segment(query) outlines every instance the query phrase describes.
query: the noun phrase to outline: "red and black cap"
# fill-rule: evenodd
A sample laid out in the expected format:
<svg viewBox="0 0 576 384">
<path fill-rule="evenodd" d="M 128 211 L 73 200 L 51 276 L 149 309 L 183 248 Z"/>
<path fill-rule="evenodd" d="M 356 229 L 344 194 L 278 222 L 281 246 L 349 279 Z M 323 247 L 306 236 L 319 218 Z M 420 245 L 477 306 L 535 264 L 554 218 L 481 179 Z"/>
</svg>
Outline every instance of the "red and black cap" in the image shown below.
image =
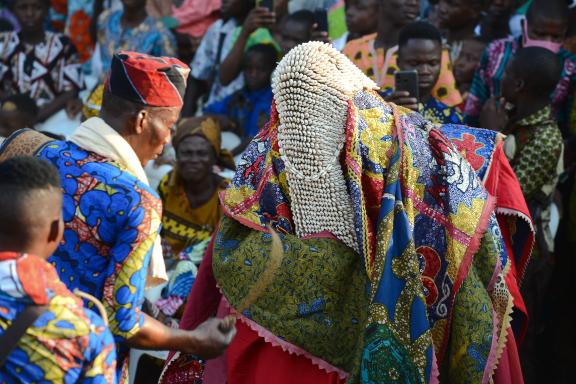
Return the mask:
<svg viewBox="0 0 576 384">
<path fill-rule="evenodd" d="M 182 107 L 186 86 L 187 78 L 190 71 L 189 67 L 178 59 L 167 57 L 157 57 L 130 51 L 118 51 L 113 57 L 110 71 L 104 87 L 109 92 L 124 99 L 147 106 L 166 107 Z"/>
</svg>

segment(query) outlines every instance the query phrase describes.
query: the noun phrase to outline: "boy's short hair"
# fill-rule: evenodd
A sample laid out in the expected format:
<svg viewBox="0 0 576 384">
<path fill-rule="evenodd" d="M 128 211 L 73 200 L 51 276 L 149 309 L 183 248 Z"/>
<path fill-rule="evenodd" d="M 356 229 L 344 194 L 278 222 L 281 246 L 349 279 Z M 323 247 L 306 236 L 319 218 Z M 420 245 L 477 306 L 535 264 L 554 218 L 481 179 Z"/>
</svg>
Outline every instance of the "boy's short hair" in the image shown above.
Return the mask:
<svg viewBox="0 0 576 384">
<path fill-rule="evenodd" d="M 518 50 L 510 63 L 511 69 L 516 78 L 523 80 L 527 89 L 534 94 L 540 94 L 547 97 L 551 94 L 556 87 L 561 77 L 562 66 L 560 60 L 557 55 L 547 49 L 539 47 L 527 47 Z"/>
<path fill-rule="evenodd" d="M 314 13 L 308 10 L 300 10 L 290 14 L 285 18 L 285 23 L 292 21 L 293 22 L 304 24 L 308 29 L 312 30 L 314 25 L 315 21 Z"/>
<path fill-rule="evenodd" d="M 1 110 L 9 112 L 16 111 L 24 113 L 26 117 L 31 119 L 35 119 L 38 113 L 39 109 L 35 101 L 31 97 L 26 94 L 14 94 L 3 99 L 1 105 Z"/>
<path fill-rule="evenodd" d="M 417 39 L 430 40 L 435 41 L 442 45 L 442 36 L 439 30 L 431 24 L 426 22 L 421 21 L 417 21 L 409 24 L 402 28 L 399 33 L 399 39 L 398 44 L 400 48 L 406 45 L 410 39 Z"/>
<path fill-rule="evenodd" d="M 252 46 L 245 52 L 244 56 L 247 57 L 252 54 L 259 54 L 263 56 L 265 62 L 273 68 L 276 66 L 278 58 L 278 53 L 275 47 L 271 44 L 257 44 Z"/>
<path fill-rule="evenodd" d="M 46 161 L 30 156 L 19 156 L 0 162 L 0 239 L 4 238 L 14 241 L 15 236 L 28 243 L 30 234 L 30 224 L 36 218 L 26 216 L 31 214 L 27 207 L 36 192 L 51 190 L 57 190 L 61 189 L 60 175 L 56 168 Z"/>
<path fill-rule="evenodd" d="M 566 0 L 533 0 L 528 9 L 526 13 L 526 17 L 529 22 L 537 17 L 541 17 L 547 19 L 560 21 L 564 23 L 568 23 L 570 11 L 568 4 Z"/>
</svg>

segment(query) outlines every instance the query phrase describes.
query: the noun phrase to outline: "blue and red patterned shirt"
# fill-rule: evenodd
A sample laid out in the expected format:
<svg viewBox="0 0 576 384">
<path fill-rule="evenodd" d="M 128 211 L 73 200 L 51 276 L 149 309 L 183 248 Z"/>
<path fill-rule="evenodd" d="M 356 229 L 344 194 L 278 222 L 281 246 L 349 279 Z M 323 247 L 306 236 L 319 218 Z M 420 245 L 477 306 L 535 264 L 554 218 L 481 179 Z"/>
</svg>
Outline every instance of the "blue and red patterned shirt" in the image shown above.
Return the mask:
<svg viewBox="0 0 576 384">
<path fill-rule="evenodd" d="M 71 142 L 51 141 L 40 149 L 37 156 L 50 162 L 59 169 L 63 191 L 63 215 L 65 226 L 63 241 L 49 261 L 54 265 L 61 279 L 69 289 L 78 288 L 102 301 L 108 314 L 110 328 L 119 348 L 118 375 L 124 377 L 126 367 L 123 363 L 127 350 L 123 342 L 137 333 L 143 324 L 141 309 L 148 266 L 155 240 L 159 232 L 162 208 L 160 199 L 155 191 L 140 181 L 116 162 L 85 150 Z"/>
</svg>

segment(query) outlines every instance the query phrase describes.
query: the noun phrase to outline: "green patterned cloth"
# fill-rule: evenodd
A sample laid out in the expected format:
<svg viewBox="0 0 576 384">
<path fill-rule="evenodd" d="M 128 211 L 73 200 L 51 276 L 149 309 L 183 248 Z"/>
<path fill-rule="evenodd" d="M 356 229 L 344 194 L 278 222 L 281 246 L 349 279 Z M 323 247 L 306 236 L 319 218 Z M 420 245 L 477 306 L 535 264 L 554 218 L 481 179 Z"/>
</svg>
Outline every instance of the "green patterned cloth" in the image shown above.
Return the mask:
<svg viewBox="0 0 576 384">
<path fill-rule="evenodd" d="M 318 238 L 302 240 L 292 235 L 281 235 L 284 252 L 281 265 L 276 271 L 270 284 L 264 287 L 255 302 L 243 312 L 244 316 L 265 328 L 281 339 L 289 342 L 347 372 L 356 372 L 368 313 L 367 280 L 360 257 L 352 250 L 339 241 L 331 238 Z M 258 285 L 262 275 L 269 267 L 271 234 L 252 230 L 224 216 L 214 247 L 213 269 L 224 295 L 236 308 L 244 299 L 253 285 Z M 341 353 L 344 351 L 358 351 L 358 353 Z"/>
<path fill-rule="evenodd" d="M 515 140 L 515 149 L 505 151 L 512 167 L 519 181 L 526 200 L 530 202 L 542 188 L 550 184 L 555 185 L 559 176 L 557 170 L 559 160 L 561 155 L 563 143 L 561 132 L 557 124 L 550 116 L 550 106 L 548 106 L 517 122 L 512 133 L 507 139 L 507 145 L 511 140 Z M 544 193 L 548 198 L 554 187 L 545 189 Z"/>
</svg>

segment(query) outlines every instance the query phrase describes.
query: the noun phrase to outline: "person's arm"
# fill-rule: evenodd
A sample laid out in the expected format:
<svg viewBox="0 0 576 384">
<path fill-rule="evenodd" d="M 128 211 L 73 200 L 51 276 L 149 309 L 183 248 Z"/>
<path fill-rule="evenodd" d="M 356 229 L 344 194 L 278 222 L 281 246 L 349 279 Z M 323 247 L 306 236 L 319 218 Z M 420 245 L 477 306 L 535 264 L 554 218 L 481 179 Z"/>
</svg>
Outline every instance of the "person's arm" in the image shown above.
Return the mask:
<svg viewBox="0 0 576 384">
<path fill-rule="evenodd" d="M 208 86 L 207 82 L 193 77 L 189 75 L 187 82 L 187 86 L 185 95 L 184 100 L 184 104 L 181 113 L 182 117 L 187 117 L 194 116 L 198 107 L 198 102 L 202 96 L 208 92 Z"/>
<path fill-rule="evenodd" d="M 161 207 L 158 201 L 144 192 L 140 194 L 141 201 L 136 207 L 127 206 L 126 212 L 131 212 L 119 229 L 115 244 L 110 250 L 110 257 L 116 262 L 113 271 L 105 281 L 103 303 L 109 318 L 109 327 L 117 342 L 124 343 L 131 347 L 154 350 L 177 350 L 198 355 L 205 358 L 212 358 L 222 353 L 235 334 L 234 321 L 230 319 L 219 320 L 215 319 L 209 320 L 193 331 L 183 331 L 172 329 L 143 313 L 140 308 L 143 301 L 145 284 L 149 260 L 160 227 Z"/>
<path fill-rule="evenodd" d="M 219 75 L 220 83 L 224 86 L 229 84 L 241 73 L 244 52 L 247 43 L 250 36 L 256 29 L 270 27 L 274 25 L 275 21 L 275 14 L 271 12 L 266 8 L 262 7 L 256 7 L 248 15 L 242 27 L 241 31 L 237 40 L 225 59 L 222 62 L 220 66 Z"/>
<path fill-rule="evenodd" d="M 37 121 L 40 122 L 44 121 L 56 113 L 65 108 L 70 116 L 74 111 L 79 112 L 81 108 L 77 108 L 78 102 L 77 90 L 71 90 L 65 92 L 58 96 L 50 102 L 42 106 L 39 110 Z"/>
<path fill-rule="evenodd" d="M 221 355 L 232 340 L 235 334 L 235 329 L 234 324 L 236 320 L 232 317 L 227 317 L 223 319 L 210 318 L 191 331 L 171 328 L 156 320 L 147 315 L 144 315 L 144 321 L 140 330 L 133 336 L 127 340 L 127 344 L 131 347 L 147 350 L 172 350 L 197 355 L 205 359 L 209 359 Z"/>
</svg>

